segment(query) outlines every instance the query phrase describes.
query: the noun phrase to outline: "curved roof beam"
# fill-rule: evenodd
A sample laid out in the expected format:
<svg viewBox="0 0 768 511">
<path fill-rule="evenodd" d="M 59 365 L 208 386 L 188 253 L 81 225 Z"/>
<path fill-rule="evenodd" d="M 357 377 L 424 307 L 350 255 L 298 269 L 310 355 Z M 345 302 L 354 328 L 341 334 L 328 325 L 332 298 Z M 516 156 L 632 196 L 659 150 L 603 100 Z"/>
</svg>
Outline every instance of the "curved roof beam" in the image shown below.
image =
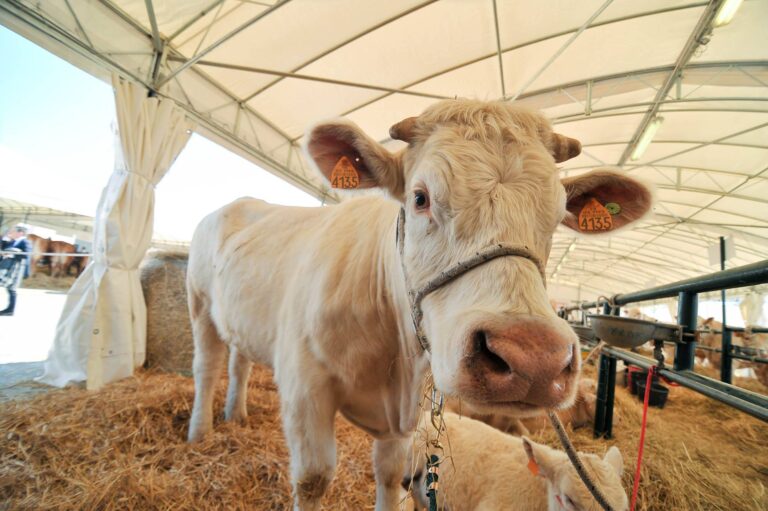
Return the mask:
<svg viewBox="0 0 768 511">
<path fill-rule="evenodd" d="M 736 216 L 750 220 L 763 223 L 767 222 L 766 218 L 760 218 L 746 215 L 739 213 L 709 207 L 708 210 L 717 213 L 721 213 Z M 701 204 L 692 204 L 684 202 L 669 200 L 665 200 L 658 201 L 660 202 L 687 207 L 697 208 L 701 208 Z M 681 220 L 687 220 L 691 218 L 680 217 Z M 682 221 L 677 223 L 683 223 Z"/>
<path fill-rule="evenodd" d="M 663 8 L 616 18 L 591 24 L 590 29 L 619 22 L 681 10 L 696 8 L 705 6 L 708 2 L 694 2 L 689 4 Z M 498 55 L 498 48 L 497 51 L 485 54 L 438 71 L 405 85 L 400 89 L 407 89 L 433 78 Z M 576 33 L 580 28 L 575 28 L 551 34 L 501 49 L 502 54 L 562 36 Z M 347 41 L 339 45 L 337 49 L 380 28 L 389 23 L 385 23 L 369 28 Z M 339 114 L 343 116 L 388 96 L 393 93 L 388 93 L 358 106 L 352 110 Z M 318 60 L 331 52 L 324 52 L 294 70 L 296 71 Z M 266 86 L 247 96 L 248 100 L 263 92 L 270 86 Z M 429 4 L 422 4 L 413 9 L 414 11 Z M 520 97 L 527 97 L 526 93 Z M 400 17 L 395 17 L 394 21 Z"/>
<path fill-rule="evenodd" d="M 690 4 L 653 10 L 612 19 L 591 24 L 590 29 L 619 22 L 681 10 L 696 8 L 705 6 L 708 2 L 695 2 Z M 402 87 L 404 90 L 439 76 L 496 56 L 497 52 L 485 54 L 432 73 L 407 84 Z M 549 40 L 577 32 L 578 28 L 558 32 L 504 48 L 501 53 L 506 53 Z M 543 92 L 550 92 L 564 87 L 585 84 L 588 80 L 581 80 L 561 85 L 519 95 L 519 100 Z M 340 115 L 346 115 L 388 96 L 384 95 L 364 103 Z M 618 78 L 624 77 L 631 73 L 624 72 L 619 74 L 607 75 L 605 77 Z M 655 72 L 671 70 L 673 66 L 663 66 L 656 68 Z"/>
<path fill-rule="evenodd" d="M 699 140 L 657 140 L 653 139 L 653 144 L 704 144 L 725 146 L 742 147 L 760 149 L 768 149 L 768 146 L 754 144 L 738 143 L 731 143 L 722 141 L 718 142 L 707 142 Z M 626 141 L 620 141 L 618 142 L 604 142 L 592 144 L 582 144 L 582 148 L 616 145 L 623 145 L 629 143 Z M 651 166 L 649 165 L 640 165 L 643 166 Z"/>
<path fill-rule="evenodd" d="M 508 98 L 504 93 L 501 99 L 514 101 L 516 99 L 545 72 L 554 61 L 587 29 L 591 26 L 594 21 L 614 0 L 607 0 L 575 31 L 571 35 L 560 47 L 520 88 L 514 96 Z M 501 63 L 501 51 L 499 51 L 499 59 Z"/>
<path fill-rule="evenodd" d="M 633 170 L 645 167 L 657 169 L 678 169 L 698 171 L 724 175 L 735 176 L 745 178 L 749 176 L 748 174 L 724 170 L 701 167 L 695 167 L 684 165 L 670 165 L 657 163 L 652 165 L 642 164 L 625 164 L 623 167 L 624 170 Z M 585 165 L 581 166 L 578 166 L 559 169 L 561 173 L 567 175 L 569 171 L 593 169 L 598 165 Z M 755 179 L 768 179 L 768 176 L 755 176 Z"/>
<path fill-rule="evenodd" d="M 640 250 L 675 229 L 685 222 L 680 222 L 669 227 L 649 240 L 645 242 L 639 247 L 633 250 L 627 255 L 630 256 L 635 254 Z M 724 196 L 720 196 L 705 205 L 700 207 L 695 211 L 689 215 L 681 218 L 688 219 L 705 210 L 711 209 L 711 206 L 721 200 Z M 731 194 L 749 182 L 754 177 L 750 176 L 741 183 L 731 188 L 727 191 L 726 195 Z M 768 166 L 755 175 L 758 176 L 768 171 Z M 604 271 L 608 271 L 613 267 L 607 267 Z"/>
<path fill-rule="evenodd" d="M 588 113 L 582 112 L 551 118 L 552 124 L 562 124 L 590 119 L 610 117 L 611 116 L 601 114 L 631 108 L 643 108 L 654 105 L 654 102 L 640 102 L 638 103 L 631 103 L 598 109 L 593 109 Z M 659 104 L 662 106 L 673 104 L 718 102 L 768 102 L 768 97 L 708 97 L 704 98 L 691 98 L 671 99 L 663 101 Z M 619 115 L 637 115 L 645 112 L 645 110 L 640 110 L 633 112 L 619 112 Z M 754 109 L 743 110 L 739 109 L 728 109 L 729 112 L 754 112 Z M 698 109 L 695 111 L 719 111 L 725 109 Z M 673 113 L 686 110 L 671 109 L 664 112 Z M 768 105 L 765 111 L 768 114 Z"/>
<path fill-rule="evenodd" d="M 713 31 L 712 23 L 722 3 L 722 0 L 713 0 L 708 4 L 678 57 L 672 70 L 667 76 L 663 84 L 658 90 L 653 103 L 638 126 L 632 139 L 618 161 L 619 167 L 627 161 L 637 145 L 641 137 L 659 110 L 660 106 L 675 83 L 683 69 L 688 63 L 698 48 L 703 45 L 706 38 Z"/>
<path fill-rule="evenodd" d="M 711 141 L 705 142 L 689 148 L 658 158 L 644 164 L 650 167 L 660 161 L 662 161 L 684 154 L 691 152 L 710 145 L 714 145 L 728 139 L 758 130 L 768 126 L 768 121 L 755 126 L 729 134 Z M 753 177 L 757 177 L 766 171 L 762 171 Z"/>
<path fill-rule="evenodd" d="M 644 259 L 636 258 L 629 259 L 641 264 L 646 264 L 664 268 L 671 270 L 678 271 L 681 269 L 694 272 L 700 270 L 700 264 L 695 268 L 688 266 L 681 267 L 677 262 L 670 263 L 670 259 L 651 255 L 640 254 Z M 567 259 L 563 264 L 563 268 L 580 263 L 597 263 L 602 261 L 611 260 L 624 257 L 624 254 L 611 251 L 607 251 L 603 248 L 595 248 L 584 246 L 578 249 L 579 253 L 598 254 L 612 256 L 604 259 L 594 259 L 590 260 L 571 258 Z M 674 250 L 674 248 L 667 246 L 668 249 Z M 557 266 L 553 262 L 552 267 Z M 687 264 L 691 261 L 685 261 Z"/>
<path fill-rule="evenodd" d="M 200 60 L 196 65 L 201 66 L 213 67 L 275 76 L 282 78 L 288 78 L 332 84 L 365 89 L 423 97 L 434 99 L 452 99 L 446 96 L 415 91 L 410 91 L 375 85 L 357 82 L 353 82 L 290 72 L 284 72 L 276 70 L 231 64 L 220 63 L 212 61 Z M 184 62 L 184 57 L 169 57 L 169 60 L 180 62 Z M 244 103 L 247 99 L 238 102 Z"/>
<path fill-rule="evenodd" d="M 376 30 L 402 18 L 431 4 L 438 0 L 428 0 L 410 8 L 368 28 L 358 33 L 336 45 L 314 56 L 291 69 L 290 73 L 295 73 L 335 51 L 367 35 Z M 247 102 L 264 91 L 282 81 L 286 77 L 282 76 L 263 86 L 254 92 L 245 97 L 242 101 Z"/>
<path fill-rule="evenodd" d="M 731 108 L 678 108 L 680 109 L 661 110 L 660 112 L 666 113 L 689 112 L 720 112 L 743 113 L 768 113 L 768 110 L 755 109 Z M 583 118 L 575 119 L 569 119 L 562 121 L 555 122 L 552 124 L 557 125 L 577 121 L 589 119 L 598 119 L 631 115 L 636 115 L 643 114 L 645 110 L 636 110 L 636 111 L 608 113 L 591 116 L 584 116 Z"/>
<path fill-rule="evenodd" d="M 167 40 L 169 43 L 175 39 L 179 35 L 188 29 L 192 25 L 197 21 L 202 18 L 206 15 L 212 10 L 217 7 L 225 1 L 223 0 L 214 0 L 212 3 L 205 7 L 199 12 L 185 23 L 169 36 L 168 36 Z"/>
<path fill-rule="evenodd" d="M 522 94 L 518 99 L 525 99 L 552 93 L 575 87 L 587 87 L 588 82 L 595 84 L 629 77 L 668 72 L 675 68 L 672 64 L 639 69 L 618 73 L 609 74 L 556 85 Z M 746 60 L 744 61 L 718 61 L 690 64 L 685 69 L 716 69 L 724 67 L 768 67 L 768 60 Z M 405 85 L 400 89 L 408 89 L 428 80 L 486 58 L 471 61 L 430 75 Z M 396 93 L 390 92 L 366 101 L 339 114 L 341 118 L 364 108 Z M 290 140 L 294 142 L 302 137 L 298 136 Z M 630 112 L 636 115 L 644 112 Z M 625 112 L 620 115 L 627 115 Z"/>
<path fill-rule="evenodd" d="M 183 64 L 159 80 L 156 87 L 158 88 L 167 83 L 177 75 L 193 65 L 199 61 L 208 54 L 252 25 L 290 2 L 292 0 L 280 0 L 272 6 L 259 13 L 226 34 L 189 59 L 185 60 Z"/>
</svg>

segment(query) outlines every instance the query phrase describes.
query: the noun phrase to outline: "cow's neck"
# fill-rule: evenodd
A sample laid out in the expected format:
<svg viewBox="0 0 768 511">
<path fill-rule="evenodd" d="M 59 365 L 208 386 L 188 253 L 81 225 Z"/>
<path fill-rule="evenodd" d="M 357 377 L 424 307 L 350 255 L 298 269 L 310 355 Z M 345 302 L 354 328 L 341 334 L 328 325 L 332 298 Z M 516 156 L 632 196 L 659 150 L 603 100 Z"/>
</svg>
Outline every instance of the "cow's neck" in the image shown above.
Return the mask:
<svg viewBox="0 0 768 511">
<path fill-rule="evenodd" d="M 397 369 L 390 372 L 391 376 L 388 387 L 390 391 L 391 406 L 397 410 L 400 431 L 407 431 L 414 428 L 419 409 L 418 405 L 423 388 L 423 384 L 429 367 L 427 355 L 419 344 L 414 331 L 407 288 L 396 240 L 398 209 L 388 209 L 392 214 L 386 234 L 379 238 L 376 257 L 372 258 L 372 275 L 375 275 L 375 281 L 382 284 L 386 289 L 379 289 L 377 295 L 388 302 L 386 308 L 393 312 L 398 334 L 391 342 L 396 344 L 394 351 L 396 358 L 393 362 Z"/>
</svg>

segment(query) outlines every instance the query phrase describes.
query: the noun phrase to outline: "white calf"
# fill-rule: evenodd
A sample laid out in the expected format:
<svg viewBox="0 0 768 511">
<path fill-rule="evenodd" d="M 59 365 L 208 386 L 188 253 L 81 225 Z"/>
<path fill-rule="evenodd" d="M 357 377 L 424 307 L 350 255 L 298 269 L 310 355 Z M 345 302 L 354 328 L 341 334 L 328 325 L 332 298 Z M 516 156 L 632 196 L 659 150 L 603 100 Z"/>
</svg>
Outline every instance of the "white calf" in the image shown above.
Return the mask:
<svg viewBox="0 0 768 511">
<path fill-rule="evenodd" d="M 542 511 L 598 511 L 602 509 L 587 490 L 564 452 L 521 438 L 506 434 L 479 421 L 447 412 L 445 416 L 446 432 L 442 439 L 445 453 L 430 444 L 426 453 L 445 457 L 439 468 L 438 507 L 447 511 L 499 510 Z M 620 451 L 612 446 L 601 460 L 597 455 L 580 453 L 580 457 L 613 509 L 619 511 L 628 510 L 628 500 L 621 483 L 623 460 Z M 425 478 L 427 473 L 424 453 L 418 455 L 419 463 L 411 482 L 407 477 L 403 484 L 412 483 L 413 496 L 420 506 L 428 507 Z M 430 422 L 429 414 L 425 414 L 424 420 L 416 435 L 416 448 L 427 445 L 427 440 L 435 438 L 435 432 Z"/>
</svg>

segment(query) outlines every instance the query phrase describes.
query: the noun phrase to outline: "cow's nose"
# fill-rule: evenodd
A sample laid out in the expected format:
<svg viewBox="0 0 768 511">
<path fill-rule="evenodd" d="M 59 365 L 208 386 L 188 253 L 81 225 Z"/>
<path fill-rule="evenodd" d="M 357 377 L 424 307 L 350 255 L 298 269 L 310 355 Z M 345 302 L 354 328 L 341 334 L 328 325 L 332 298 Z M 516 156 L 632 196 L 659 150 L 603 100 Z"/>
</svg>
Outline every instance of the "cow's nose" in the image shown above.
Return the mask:
<svg viewBox="0 0 768 511">
<path fill-rule="evenodd" d="M 467 362 L 478 395 L 482 395 L 491 404 L 519 403 L 549 408 L 558 406 L 569 396 L 578 368 L 578 361 L 574 354 L 576 343 L 575 337 L 559 331 L 543 320 L 536 318 L 517 319 L 502 326 L 480 328 L 472 334 L 470 352 Z"/>
</svg>

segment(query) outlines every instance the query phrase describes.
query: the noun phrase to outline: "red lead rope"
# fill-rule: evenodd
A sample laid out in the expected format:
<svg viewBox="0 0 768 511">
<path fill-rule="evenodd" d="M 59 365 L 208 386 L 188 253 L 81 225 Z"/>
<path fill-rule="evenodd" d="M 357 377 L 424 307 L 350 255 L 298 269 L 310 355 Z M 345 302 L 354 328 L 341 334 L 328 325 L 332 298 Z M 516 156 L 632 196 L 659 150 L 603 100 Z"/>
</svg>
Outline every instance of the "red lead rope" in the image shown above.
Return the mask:
<svg viewBox="0 0 768 511">
<path fill-rule="evenodd" d="M 656 367 L 654 366 L 649 369 L 646 383 L 644 399 L 642 422 L 639 443 L 638 456 L 633 489 L 630 509 L 634 511 L 635 509 L 640 479 L 642 461 L 643 455 L 644 443 L 647 421 L 647 415 L 649 404 L 649 399 L 652 386 L 652 379 L 656 369 Z"/>
</svg>

